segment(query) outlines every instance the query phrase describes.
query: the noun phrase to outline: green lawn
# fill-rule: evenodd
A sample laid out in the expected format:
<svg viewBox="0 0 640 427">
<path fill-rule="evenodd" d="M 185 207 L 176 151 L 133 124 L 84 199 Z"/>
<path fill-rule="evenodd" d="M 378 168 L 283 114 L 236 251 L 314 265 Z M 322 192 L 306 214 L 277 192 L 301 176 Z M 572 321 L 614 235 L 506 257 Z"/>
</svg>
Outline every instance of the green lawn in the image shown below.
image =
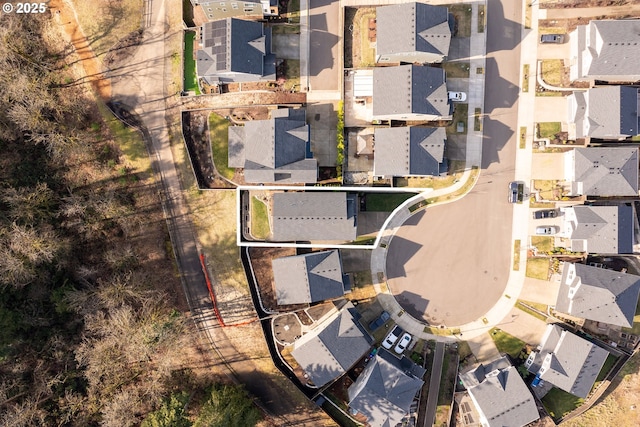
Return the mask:
<svg viewBox="0 0 640 427">
<path fill-rule="evenodd" d="M 554 237 L 550 236 L 531 236 L 531 245 L 536 247 L 539 251 L 544 252 L 548 252 L 553 250 L 555 246 L 554 241 Z"/>
<path fill-rule="evenodd" d="M 528 307 L 521 304 L 524 303 L 544 313 L 547 311 L 547 306 L 539 307 L 543 304 L 532 303 L 527 301 L 521 301 L 519 299 L 515 307 L 534 317 L 546 322 L 548 316 L 540 314 L 536 311 L 532 310 Z"/>
<path fill-rule="evenodd" d="M 524 64 L 523 67 L 523 80 L 522 91 L 524 92 L 528 92 L 529 90 L 529 79 L 530 65 L 528 64 Z"/>
<path fill-rule="evenodd" d="M 194 91 L 197 95 L 201 94 L 197 81 L 196 68 L 196 64 L 194 56 L 194 45 L 195 33 L 191 31 L 187 31 L 184 35 L 184 81 L 183 83 L 185 91 Z"/>
<path fill-rule="evenodd" d="M 594 387 L 600 382 L 603 381 L 609 372 L 613 367 L 617 360 L 617 359 L 618 358 L 611 354 L 609 354 L 606 359 L 604 364 L 597 377 L 595 382 Z"/>
<path fill-rule="evenodd" d="M 494 341 L 499 352 L 508 354 L 515 359 L 520 354 L 522 350 L 525 346 L 525 342 L 497 328 L 492 328 L 489 332 L 490 336 Z"/>
<path fill-rule="evenodd" d="M 415 194 L 399 193 L 368 193 L 366 196 L 366 210 L 374 212 L 390 212 L 406 200 L 416 195 Z"/>
<path fill-rule="evenodd" d="M 561 132 L 561 122 L 542 122 L 537 124 L 538 134 L 540 138 L 548 138 L 553 139 L 557 133 Z"/>
<path fill-rule="evenodd" d="M 454 109 L 453 118 L 450 124 L 446 128 L 447 135 L 458 134 L 467 134 L 468 103 L 455 103 Z M 464 128 L 464 132 L 460 133 L 457 132 L 457 124 L 459 121 L 463 121 L 465 125 Z"/>
<path fill-rule="evenodd" d="M 300 4 L 299 0 L 291 0 L 288 2 L 287 9 L 287 16 L 289 19 L 289 23 L 299 24 L 300 20 Z"/>
<path fill-rule="evenodd" d="M 283 86 L 285 90 L 291 90 L 295 88 L 300 85 L 300 61 L 298 60 L 286 59 L 285 76 L 286 81 Z"/>
<path fill-rule="evenodd" d="M 470 63 L 466 62 L 446 62 L 442 64 L 447 78 L 469 78 Z"/>
<path fill-rule="evenodd" d="M 527 128 L 526 126 L 522 126 L 521 128 L 520 126 L 520 131 L 519 148 L 521 149 L 525 149 L 526 147 L 526 140 Z"/>
<path fill-rule="evenodd" d="M 260 200 L 255 197 L 253 197 L 251 201 L 251 225 L 250 229 L 251 235 L 257 239 L 266 239 L 269 235 L 271 231 L 270 229 L 268 215 L 267 206 Z"/>
<path fill-rule="evenodd" d="M 542 398 L 542 402 L 545 407 L 553 419 L 556 420 L 561 418 L 582 404 L 585 400 L 557 388 L 552 388 L 546 396 Z"/>
<path fill-rule="evenodd" d="M 209 116 L 209 128 L 213 161 L 216 168 L 219 174 L 228 179 L 233 179 L 236 169 L 228 167 L 228 129 L 230 122 L 216 113 L 211 113 Z"/>
<path fill-rule="evenodd" d="M 549 264 L 549 259 L 541 257 L 539 258 L 531 258 L 527 260 L 526 267 L 526 277 L 536 278 L 542 280 L 548 280 Z"/>
</svg>

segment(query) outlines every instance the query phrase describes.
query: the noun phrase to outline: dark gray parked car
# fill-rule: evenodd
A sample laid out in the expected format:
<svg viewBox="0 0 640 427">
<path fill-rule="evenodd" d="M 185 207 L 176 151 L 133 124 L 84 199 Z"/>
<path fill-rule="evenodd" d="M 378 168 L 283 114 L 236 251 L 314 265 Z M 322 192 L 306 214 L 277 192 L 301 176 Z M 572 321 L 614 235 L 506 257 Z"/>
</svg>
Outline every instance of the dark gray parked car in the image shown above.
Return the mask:
<svg viewBox="0 0 640 427">
<path fill-rule="evenodd" d="M 564 41 L 564 35 L 562 34 L 543 34 L 545 35 L 541 35 L 540 43 L 549 43 L 562 44 Z"/>
<path fill-rule="evenodd" d="M 536 219 L 554 218 L 557 217 L 558 211 L 554 209 L 551 209 L 547 210 L 538 210 L 534 212 L 533 213 L 533 218 Z"/>
</svg>

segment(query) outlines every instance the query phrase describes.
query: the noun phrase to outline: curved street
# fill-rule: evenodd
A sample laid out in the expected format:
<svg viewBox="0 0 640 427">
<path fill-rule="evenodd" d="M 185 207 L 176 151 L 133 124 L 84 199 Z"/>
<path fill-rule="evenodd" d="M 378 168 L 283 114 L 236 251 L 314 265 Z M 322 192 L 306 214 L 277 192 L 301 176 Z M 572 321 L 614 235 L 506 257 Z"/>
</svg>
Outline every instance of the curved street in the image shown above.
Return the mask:
<svg viewBox="0 0 640 427">
<path fill-rule="evenodd" d="M 433 325 L 459 326 L 480 319 L 500 299 L 506 286 L 510 270 L 513 206 L 507 202 L 507 188 L 515 173 L 515 154 L 517 147 L 517 128 L 520 67 L 520 51 L 522 4 L 518 2 L 501 2 L 497 0 L 487 0 L 487 31 L 486 89 L 485 93 L 481 176 L 472 191 L 457 202 L 430 207 L 409 218 L 396 233 L 387 251 L 386 268 L 388 283 L 393 294 L 408 313 Z"/>
</svg>

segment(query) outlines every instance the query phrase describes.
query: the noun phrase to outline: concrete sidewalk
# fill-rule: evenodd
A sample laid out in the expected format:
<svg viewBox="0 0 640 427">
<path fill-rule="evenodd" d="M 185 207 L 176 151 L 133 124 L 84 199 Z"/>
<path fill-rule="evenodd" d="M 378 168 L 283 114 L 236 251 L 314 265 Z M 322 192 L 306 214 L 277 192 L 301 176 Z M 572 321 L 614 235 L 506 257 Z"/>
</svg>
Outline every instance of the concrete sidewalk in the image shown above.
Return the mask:
<svg viewBox="0 0 640 427">
<path fill-rule="evenodd" d="M 640 4 L 630 4 L 623 6 L 595 7 L 593 8 L 575 8 L 553 9 L 540 9 L 540 11 L 538 19 L 561 19 L 586 18 L 584 24 L 588 23 L 589 18 L 596 18 L 601 16 L 624 15 L 636 16 L 640 15 Z M 538 8 L 538 4 L 534 4 L 534 8 Z"/>
</svg>

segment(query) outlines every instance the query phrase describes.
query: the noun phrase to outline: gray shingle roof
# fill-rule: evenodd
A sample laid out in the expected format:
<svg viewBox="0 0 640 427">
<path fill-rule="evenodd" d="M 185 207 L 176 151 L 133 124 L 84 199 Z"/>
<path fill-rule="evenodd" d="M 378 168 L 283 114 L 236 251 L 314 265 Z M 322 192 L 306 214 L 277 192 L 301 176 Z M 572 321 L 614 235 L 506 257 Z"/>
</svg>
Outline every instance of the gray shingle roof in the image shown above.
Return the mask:
<svg viewBox="0 0 640 427">
<path fill-rule="evenodd" d="M 539 374 L 541 379 L 559 388 L 576 396 L 584 398 L 588 395 L 609 353 L 604 349 L 555 325 L 551 324 L 547 327 L 538 351 L 531 353 L 527 362 L 528 370 L 535 374 Z"/>
<path fill-rule="evenodd" d="M 461 380 L 481 412 L 487 420 L 490 427 L 519 427 L 524 426 L 538 419 L 539 415 L 534 398 L 516 369 L 511 365 L 505 356 L 486 365 L 480 365 L 472 370 L 460 375 Z"/>
<path fill-rule="evenodd" d="M 436 54 L 444 57 L 448 55 L 451 33 L 448 22 L 448 8 L 415 2 L 377 7 L 376 13 L 376 29 L 377 33 L 376 42 L 377 54 L 381 56 L 400 53 L 425 52 Z"/>
<path fill-rule="evenodd" d="M 275 64 L 270 64 L 276 60 L 271 53 L 271 29 L 258 22 L 233 18 L 226 19 L 205 23 L 201 28 L 201 48 L 196 53 L 196 58 L 198 75 L 205 78 L 210 82 L 220 81 L 224 82 L 237 81 L 258 80 L 263 77 L 272 78 L 271 74 L 275 73 Z"/>
<path fill-rule="evenodd" d="M 232 126 L 228 128 L 229 143 L 228 166 L 244 169 L 244 177 L 246 182 L 255 183 L 317 183 L 317 159 L 307 158 L 309 151 L 309 128 L 305 121 L 304 110 L 283 109 L 273 111 L 276 115 L 267 120 L 256 120 L 246 122 L 244 126 Z"/>
<path fill-rule="evenodd" d="M 278 304 L 291 304 L 308 303 L 330 299 L 342 296 L 345 291 L 344 287 L 342 267 L 339 252 L 334 250 L 273 259 L 272 263 L 277 300 Z"/>
<path fill-rule="evenodd" d="M 580 138 L 587 137 L 606 139 L 619 139 L 637 135 L 639 131 L 638 104 L 638 88 L 626 86 L 603 86 L 590 89 L 585 92 L 574 92 L 571 99 L 576 109 L 573 120 L 576 124 L 576 137 Z"/>
<path fill-rule="evenodd" d="M 592 196 L 638 196 L 638 170 L 639 166 L 638 147 L 594 147 L 592 148 L 574 148 L 574 182 L 582 182 L 582 194 Z"/>
<path fill-rule="evenodd" d="M 354 306 L 349 302 L 337 312 L 324 321 L 314 329 L 295 341 L 292 354 L 297 362 L 317 387 L 321 387 L 344 373 L 371 349 L 371 339 L 354 318 Z"/>
<path fill-rule="evenodd" d="M 633 275 L 581 264 L 564 263 L 561 284 L 556 304 L 556 310 L 577 317 L 624 327 L 632 327 L 638 299 L 640 295 L 640 277 Z"/>
<path fill-rule="evenodd" d="M 377 353 L 357 379 L 348 389 L 349 401 L 349 406 L 367 417 L 367 423 L 373 427 L 390 426 L 395 426 L 409 410 L 411 404 L 416 394 L 423 384 L 422 378 L 426 371 L 405 357 L 398 358 L 383 348 L 379 348 Z"/>
<path fill-rule="evenodd" d="M 440 116 L 449 116 L 452 107 L 449 103 L 445 81 L 445 73 L 443 69 L 434 67 L 410 65 L 402 65 L 391 67 L 378 67 L 373 70 L 373 116 L 381 116 L 395 114 L 420 114 Z"/>
<path fill-rule="evenodd" d="M 569 214 L 572 210 L 576 221 L 570 220 L 570 235 L 572 250 L 577 251 L 581 250 L 591 253 L 604 253 L 609 254 L 633 252 L 634 232 L 633 233 L 634 215 L 633 206 L 625 204 L 598 206 L 590 206 L 584 205 L 576 206 L 566 209 Z"/>
<path fill-rule="evenodd" d="M 375 136 L 374 175 L 382 175 L 406 176 L 411 175 L 439 175 L 440 165 L 444 160 L 444 149 L 446 137 L 445 128 L 430 128 L 413 126 L 408 127 L 376 128 Z"/>
<path fill-rule="evenodd" d="M 600 21 L 591 21 L 585 26 L 579 26 L 574 34 L 578 39 L 577 63 L 578 69 L 578 77 L 589 76 L 595 79 L 600 79 L 612 81 L 623 79 L 630 77 L 633 81 L 640 79 L 640 20 L 604 20 Z"/>
<path fill-rule="evenodd" d="M 272 215 L 273 241 L 355 241 L 357 231 L 356 222 L 357 207 L 355 194 L 343 192 L 326 192 L 315 191 L 311 192 L 298 192 L 274 193 Z"/>
</svg>

